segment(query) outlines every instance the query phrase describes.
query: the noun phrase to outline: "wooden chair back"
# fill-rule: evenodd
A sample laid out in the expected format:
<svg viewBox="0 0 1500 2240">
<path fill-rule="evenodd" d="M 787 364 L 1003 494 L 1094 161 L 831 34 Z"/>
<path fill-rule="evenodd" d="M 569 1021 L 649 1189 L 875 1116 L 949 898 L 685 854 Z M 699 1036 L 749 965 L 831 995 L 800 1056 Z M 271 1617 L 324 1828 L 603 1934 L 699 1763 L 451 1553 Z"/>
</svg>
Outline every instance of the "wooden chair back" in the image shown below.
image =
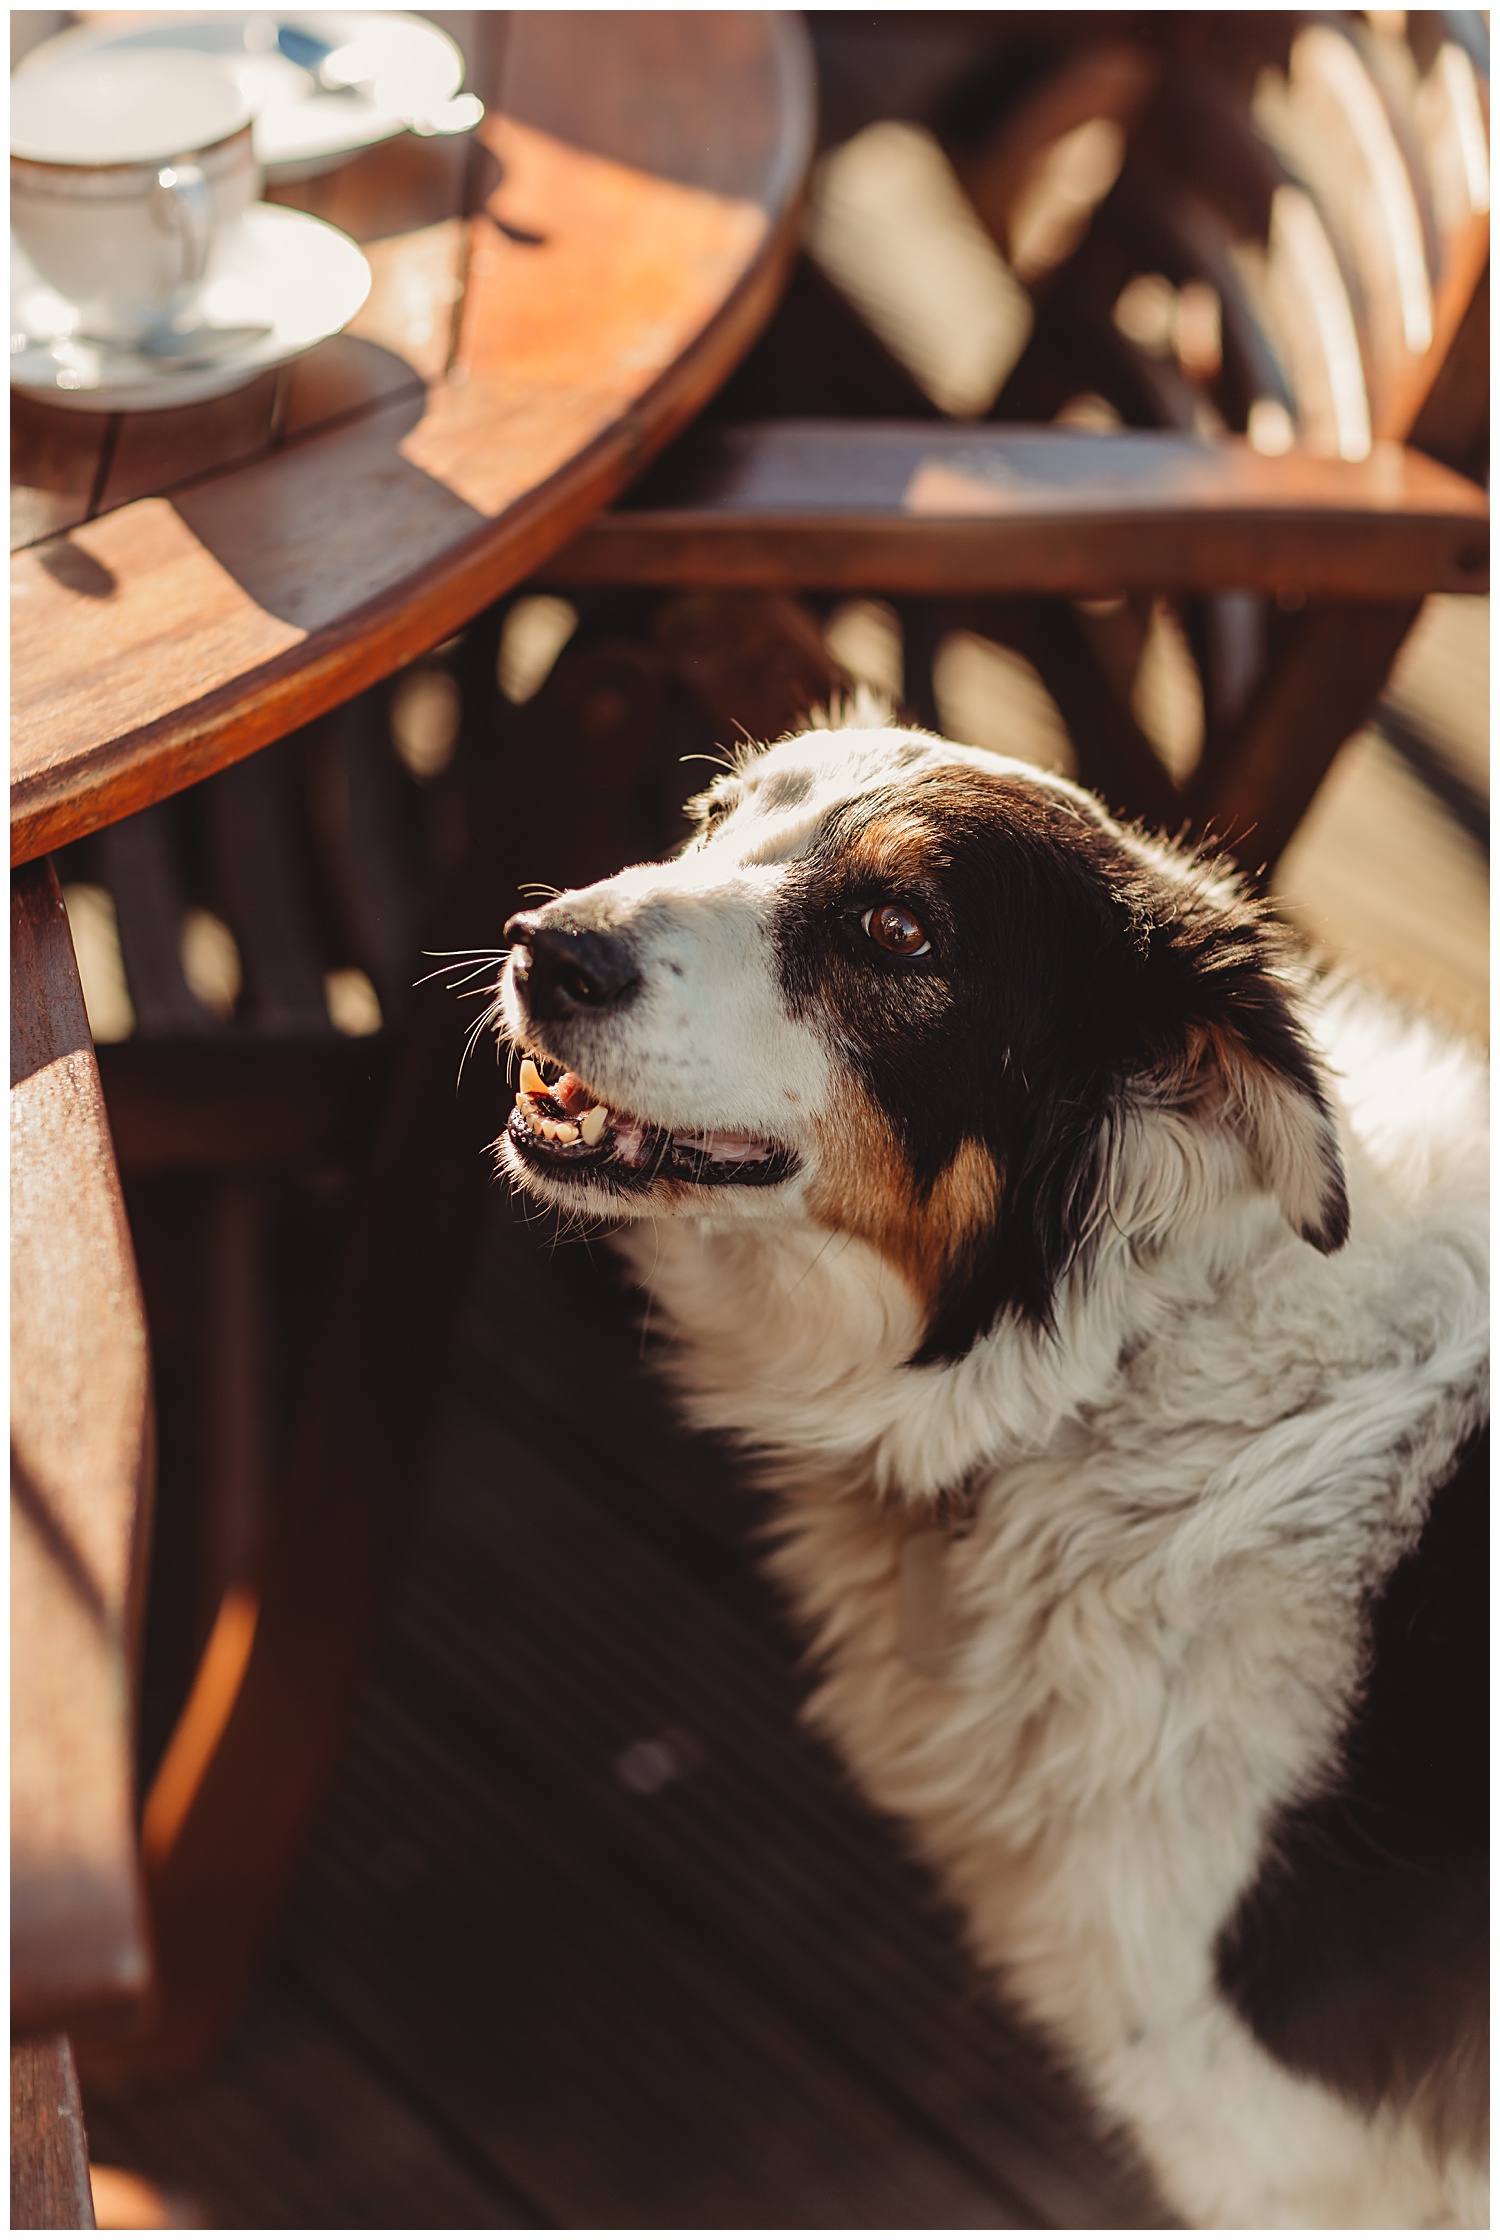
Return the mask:
<svg viewBox="0 0 1500 2240">
<path fill-rule="evenodd" d="M 1038 319 L 1033 348 L 996 406 L 996 417 L 1046 417 L 1044 367 L 1055 384 L 1091 373 L 1127 425 L 1215 426 L 1350 459 L 1367 455 L 1372 441 L 1408 439 L 1453 348 L 1488 263 L 1488 39 L 1473 15 L 1410 14 L 1402 31 L 1352 15 L 1180 16 L 1133 41 L 1118 37 L 1090 55 L 1064 50 L 1043 83 L 974 142 L 952 150 L 980 214 L 1008 254 L 1026 259 L 1038 174 L 1090 131 L 1113 136 L 1116 175 L 1071 246 L 1029 270 Z"/>
<path fill-rule="evenodd" d="M 1275 864 L 1341 745 L 1367 716 L 1425 593 L 1487 585 L 1484 493 L 1412 455 L 1414 448 L 1471 476 L 1487 430 L 1487 39 L 1476 16 L 1402 18 L 1193 12 L 1178 16 L 1008 15 L 925 109 L 983 223 L 1031 294 L 1032 330 L 989 414 L 991 432 L 823 421 L 701 428 L 547 570 L 561 587 L 692 581 L 748 589 L 865 590 L 899 606 L 910 714 L 938 723 L 931 655 L 955 627 L 999 640 L 1030 660 L 1065 718 L 1081 775 L 1120 810 L 1213 832 L 1257 872 Z M 1202 749 L 1190 771 L 1166 771 L 1132 704 L 1155 606 L 1170 605 L 1197 670 L 1203 708 Z M 854 415 L 892 385 L 879 367 L 849 387 Z M 777 410 L 798 410 L 782 335 Z"/>
</svg>

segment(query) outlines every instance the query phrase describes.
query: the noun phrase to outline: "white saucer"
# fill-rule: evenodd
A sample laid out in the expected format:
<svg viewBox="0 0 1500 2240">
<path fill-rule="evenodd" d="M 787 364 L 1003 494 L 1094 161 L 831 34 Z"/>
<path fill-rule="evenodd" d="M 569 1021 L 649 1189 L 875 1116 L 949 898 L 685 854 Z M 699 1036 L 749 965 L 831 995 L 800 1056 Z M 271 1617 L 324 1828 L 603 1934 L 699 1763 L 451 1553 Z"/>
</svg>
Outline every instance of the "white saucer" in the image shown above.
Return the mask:
<svg viewBox="0 0 1500 2240">
<path fill-rule="evenodd" d="M 225 395 L 303 353 L 345 327 L 363 305 L 371 285 L 370 267 L 358 247 L 338 230 L 303 213 L 260 203 L 248 210 L 198 301 L 205 349 L 210 349 L 215 328 L 263 327 L 267 330 L 200 365 L 154 365 L 129 352 L 69 339 L 78 314 L 54 292 L 40 283 L 12 243 L 11 386 L 26 395 L 65 408 L 101 411 L 162 409 Z M 182 340 L 185 356 L 195 347 L 191 333 Z M 17 351 L 13 345 L 24 335 L 28 345 Z"/>
<path fill-rule="evenodd" d="M 256 113 L 254 150 L 270 184 L 312 178 L 406 129 L 443 133 L 471 130 L 484 114 L 482 102 L 459 94 L 465 67 L 461 52 L 447 34 L 427 20 L 399 13 L 329 12 L 183 14 L 165 20 L 112 31 L 104 21 L 77 26 L 38 44 L 19 65 L 27 73 L 82 53 L 150 49 L 185 49 L 218 58 L 240 83 Z M 326 77 L 349 80 L 330 89 Z"/>
</svg>

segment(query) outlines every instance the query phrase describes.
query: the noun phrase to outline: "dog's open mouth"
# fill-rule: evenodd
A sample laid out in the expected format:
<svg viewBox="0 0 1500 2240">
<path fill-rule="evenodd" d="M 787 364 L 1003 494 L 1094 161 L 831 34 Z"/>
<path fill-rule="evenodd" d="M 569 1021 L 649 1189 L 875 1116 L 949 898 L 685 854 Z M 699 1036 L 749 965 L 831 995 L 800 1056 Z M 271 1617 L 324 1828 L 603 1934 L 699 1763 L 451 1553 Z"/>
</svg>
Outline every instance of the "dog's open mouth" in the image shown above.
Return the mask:
<svg viewBox="0 0 1500 2240">
<path fill-rule="evenodd" d="M 509 1142 L 530 1167 L 555 1176 L 568 1174 L 624 1189 L 643 1189 L 665 1179 L 703 1186 L 762 1186 L 784 1181 L 797 1167 L 796 1154 L 765 1136 L 721 1130 L 669 1129 L 608 1105 L 576 1075 L 558 1068 L 550 1059 L 527 1056 L 521 1062 L 518 1091 L 508 1125 Z"/>
</svg>

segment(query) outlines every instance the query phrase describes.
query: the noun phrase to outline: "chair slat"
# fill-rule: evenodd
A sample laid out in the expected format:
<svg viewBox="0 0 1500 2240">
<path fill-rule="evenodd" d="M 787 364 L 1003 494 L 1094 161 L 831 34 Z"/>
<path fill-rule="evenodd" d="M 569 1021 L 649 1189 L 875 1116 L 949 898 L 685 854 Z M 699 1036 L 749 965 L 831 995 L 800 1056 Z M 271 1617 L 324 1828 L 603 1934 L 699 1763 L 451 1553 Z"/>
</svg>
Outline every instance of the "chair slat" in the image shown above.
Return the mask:
<svg viewBox="0 0 1500 2240">
<path fill-rule="evenodd" d="M 205 785 L 202 796 L 217 884 L 245 961 L 251 1015 L 258 1030 L 283 1034 L 331 1034 L 333 1030 L 324 995 L 322 969 L 305 884 L 300 878 L 286 787 L 285 755 L 279 746 L 231 766 Z"/>
<path fill-rule="evenodd" d="M 1104 594 L 1125 590 L 1283 589 L 1311 584 L 1328 596 L 1384 600 L 1439 590 L 1481 590 L 1487 585 L 1487 501 L 1477 486 L 1417 455 L 1386 447 L 1364 462 L 1259 454 L 1245 441 L 1207 442 L 1155 431 L 1108 435 L 1076 430 L 785 421 L 699 434 L 638 490 L 636 503 L 606 512 L 546 567 L 551 585 L 695 583 L 703 587 L 864 589 L 869 591 Z"/>
<path fill-rule="evenodd" d="M 115 904 L 121 951 L 138 1030 L 144 1036 L 209 1035 L 219 1023 L 189 985 L 182 964 L 181 943 L 187 900 L 171 826 L 172 810 L 159 804 L 108 828 L 98 839 L 100 867 Z"/>
</svg>

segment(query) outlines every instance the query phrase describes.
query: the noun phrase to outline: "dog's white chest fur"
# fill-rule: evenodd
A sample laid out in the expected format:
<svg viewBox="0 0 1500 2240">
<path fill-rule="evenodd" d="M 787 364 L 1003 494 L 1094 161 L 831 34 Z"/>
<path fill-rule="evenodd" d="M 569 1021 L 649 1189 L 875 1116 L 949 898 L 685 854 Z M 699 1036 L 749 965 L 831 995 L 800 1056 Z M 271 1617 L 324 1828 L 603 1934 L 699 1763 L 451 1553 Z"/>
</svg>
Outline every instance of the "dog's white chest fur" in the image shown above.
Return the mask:
<svg viewBox="0 0 1500 2240">
<path fill-rule="evenodd" d="M 1264 1200 L 1242 1204 L 1165 1264 L 1108 1257 L 1064 1309 L 1056 1343 L 1002 1332 L 953 1367 L 905 1368 L 920 1323 L 914 1301 L 873 1251 L 796 1225 L 663 1222 L 623 1239 L 674 1339 L 668 1371 L 694 1419 L 751 1443 L 783 1497 L 780 1573 L 813 1631 L 823 1676 L 809 1708 L 880 1806 L 901 1818 L 965 1910 L 976 1952 L 1073 2060 L 1107 2114 L 1127 2124 L 1183 2214 L 1204 2225 L 1420 2225 L 1482 2222 L 1482 2176 L 1458 2163 L 1440 2170 L 1414 2129 L 1374 2119 L 1271 2061 L 1214 1986 L 1213 1942 L 1254 1869 L 1272 1811 L 1325 1768 L 1359 1676 L 1361 1602 L 1415 1533 L 1431 1477 L 1483 1407 L 1486 1343 L 1482 1085 L 1468 1059 L 1348 996 L 1326 1023 L 1345 1082 L 1353 1236 L 1332 1261 L 1301 1244 Z"/>
</svg>

